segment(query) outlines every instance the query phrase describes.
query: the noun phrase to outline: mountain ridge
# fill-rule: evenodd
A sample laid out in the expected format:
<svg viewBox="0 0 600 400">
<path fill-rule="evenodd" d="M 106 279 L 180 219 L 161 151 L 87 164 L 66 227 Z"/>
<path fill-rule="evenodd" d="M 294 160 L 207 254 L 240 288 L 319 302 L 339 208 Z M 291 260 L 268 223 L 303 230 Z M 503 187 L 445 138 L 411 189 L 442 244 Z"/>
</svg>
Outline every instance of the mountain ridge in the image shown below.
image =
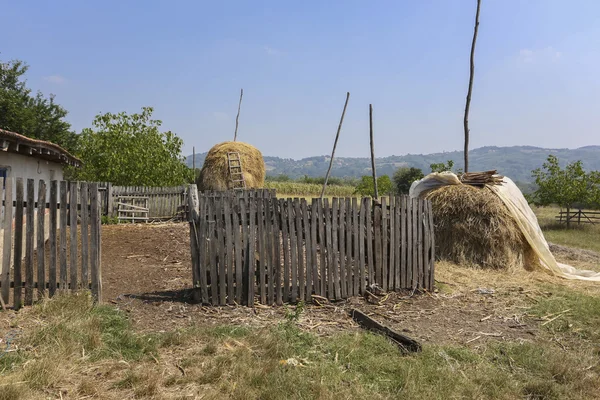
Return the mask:
<svg viewBox="0 0 600 400">
<path fill-rule="evenodd" d="M 516 181 L 527 183 L 532 182 L 531 171 L 536 168 L 540 168 L 550 154 L 556 155 L 563 166 L 570 162 L 581 160 L 586 170 L 600 170 L 600 145 L 588 145 L 576 149 L 560 148 L 545 148 L 533 146 L 486 146 L 470 150 L 470 171 L 496 170 L 500 173 Z M 377 175 L 392 175 L 398 167 L 414 167 L 422 169 L 424 173 L 430 172 L 430 164 L 453 160 L 456 168 L 463 168 L 463 151 L 451 151 L 442 153 L 420 154 L 408 154 L 401 156 L 376 157 Z M 302 158 L 298 160 L 273 156 L 264 156 L 268 176 L 286 175 L 292 178 L 297 178 L 306 175 L 311 177 L 324 176 L 329 165 L 330 155 L 321 155 Z M 370 157 L 335 157 L 331 173 L 334 177 L 358 177 L 371 174 Z M 196 165 L 199 169 L 203 164 L 206 153 L 196 153 Z M 186 158 L 187 165 L 192 167 L 192 155 Z"/>
</svg>

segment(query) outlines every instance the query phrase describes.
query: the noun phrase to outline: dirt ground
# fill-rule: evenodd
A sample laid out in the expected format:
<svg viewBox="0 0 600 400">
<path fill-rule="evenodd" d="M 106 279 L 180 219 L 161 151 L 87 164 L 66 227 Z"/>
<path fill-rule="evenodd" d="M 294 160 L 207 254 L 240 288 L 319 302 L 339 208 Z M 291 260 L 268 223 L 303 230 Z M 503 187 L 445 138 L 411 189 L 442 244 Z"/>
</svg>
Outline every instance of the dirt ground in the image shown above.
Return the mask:
<svg viewBox="0 0 600 400">
<path fill-rule="evenodd" d="M 307 304 L 300 321 L 301 327 L 316 334 L 327 335 L 338 331 L 361 329 L 348 317 L 348 310 L 356 307 L 389 326 L 425 343 L 478 345 L 489 340 L 535 341 L 540 322 L 526 313 L 534 298 L 550 295 L 539 290 L 535 283 L 553 278 L 541 273 L 509 274 L 502 272 L 468 270 L 445 263 L 438 263 L 436 280 L 438 289 L 435 293 L 391 293 L 377 304 L 358 298 L 322 305 Z M 128 313 L 138 331 L 165 331 L 194 325 L 217 324 L 234 324 L 254 326 L 264 326 L 278 323 L 285 319 L 286 310 L 294 307 L 258 306 L 254 308 L 242 307 L 208 307 L 190 303 L 191 263 L 189 251 L 189 233 L 187 224 L 158 224 L 154 225 L 122 225 L 104 226 L 102 234 L 103 299 Z M 595 254 L 578 255 L 563 248 L 559 252 L 568 262 L 583 257 L 587 263 L 600 256 Z"/>
</svg>

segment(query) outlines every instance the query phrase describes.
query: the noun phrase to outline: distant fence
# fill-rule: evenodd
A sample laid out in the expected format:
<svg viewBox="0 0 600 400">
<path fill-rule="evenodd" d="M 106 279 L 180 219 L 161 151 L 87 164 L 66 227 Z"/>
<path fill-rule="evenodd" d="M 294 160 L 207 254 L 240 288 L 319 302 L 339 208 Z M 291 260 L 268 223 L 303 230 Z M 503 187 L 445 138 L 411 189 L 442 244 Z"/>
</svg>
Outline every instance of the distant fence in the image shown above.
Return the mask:
<svg viewBox="0 0 600 400">
<path fill-rule="evenodd" d="M 316 295 L 335 300 L 363 294 L 375 283 L 385 291 L 420 288 L 432 290 L 434 282 L 434 241 L 431 205 L 428 200 L 411 200 L 407 197 L 381 198 L 381 204 L 374 203 L 370 198 L 358 199 L 313 199 L 309 205 L 306 200 L 253 197 L 239 199 L 234 196 L 209 197 L 200 195 L 197 200 L 193 194 L 189 200 L 194 206 L 190 226 L 194 292 L 196 299 L 204 303 L 213 305 L 238 304 L 254 305 L 255 295 L 261 304 L 281 304 L 285 302 L 309 301 Z"/>
<path fill-rule="evenodd" d="M 600 212 L 596 211 L 586 211 L 582 210 L 570 211 L 569 212 L 561 210 L 558 216 L 555 217 L 557 221 L 561 224 L 571 223 L 582 224 L 593 224 L 600 223 Z"/>
<path fill-rule="evenodd" d="M 5 304 L 9 304 L 11 300 L 17 310 L 22 304 L 31 305 L 36 298 L 40 298 L 47 294 L 51 297 L 58 291 L 85 289 L 90 288 L 96 300 L 100 301 L 102 292 L 100 263 L 101 255 L 100 230 L 100 214 L 98 190 L 98 184 L 81 182 L 50 181 L 48 189 L 44 180 L 35 181 L 29 178 L 25 185 L 22 178 L 7 178 L 4 183 L 0 178 L 0 195 L 3 219 L 0 224 L 1 263 L 0 294 Z M 34 194 L 37 185 L 37 200 Z M 10 297 L 10 287 L 14 289 Z"/>
<path fill-rule="evenodd" d="M 147 199 L 147 205 L 148 211 L 146 220 L 167 220 L 180 218 L 185 221 L 186 217 L 184 211 L 187 206 L 187 186 L 163 187 L 123 186 L 114 186 L 109 183 L 101 183 L 100 187 L 102 215 L 113 217 L 119 215 L 119 206 L 137 199 Z"/>
</svg>

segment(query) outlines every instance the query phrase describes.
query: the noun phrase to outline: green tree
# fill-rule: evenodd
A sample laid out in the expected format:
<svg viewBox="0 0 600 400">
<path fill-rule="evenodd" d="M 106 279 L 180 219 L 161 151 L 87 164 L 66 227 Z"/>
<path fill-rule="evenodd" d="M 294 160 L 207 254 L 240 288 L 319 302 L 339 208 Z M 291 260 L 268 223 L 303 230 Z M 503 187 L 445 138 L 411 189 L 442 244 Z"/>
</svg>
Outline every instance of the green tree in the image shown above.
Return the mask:
<svg viewBox="0 0 600 400">
<path fill-rule="evenodd" d="M 369 196 L 373 197 L 375 192 L 373 178 L 372 176 L 362 176 L 360 181 L 356 188 L 355 193 L 362 196 Z M 378 191 L 380 195 L 384 195 L 390 193 L 392 189 L 392 184 L 391 180 L 388 175 L 384 175 L 377 178 Z"/>
<path fill-rule="evenodd" d="M 40 91 L 34 95 L 26 85 L 25 75 L 28 69 L 28 65 L 18 60 L 0 62 L 0 129 L 11 131 L 36 139 L 50 141 L 59 145 L 71 152 L 76 152 L 78 135 L 72 131 L 69 123 L 64 120 L 67 114 L 66 110 L 55 102 L 55 96 L 51 94 L 46 98 Z"/>
<path fill-rule="evenodd" d="M 194 172 L 184 164 L 184 158 L 181 153 L 183 141 L 171 131 L 159 132 L 162 121 L 150 119 L 154 108 L 143 107 L 141 114 L 128 114 L 124 112 L 117 114 L 108 113 L 96 115 L 93 124 L 94 128 L 87 128 L 82 131 L 79 154 L 84 164 L 82 168 L 74 171 L 75 178 L 90 181 L 107 181 L 117 185 L 164 186 L 180 185 L 193 181 Z"/>
<path fill-rule="evenodd" d="M 434 163 L 430 164 L 431 172 L 433 173 L 437 172 L 439 173 L 447 171 L 452 171 L 452 169 L 454 165 L 454 161 L 453 160 L 449 160 L 445 163 Z"/>
<path fill-rule="evenodd" d="M 564 169 L 561 168 L 557 157 L 553 155 L 549 155 L 543 166 L 532 171 L 532 175 L 535 179 L 537 190 L 527 197 L 536 205 L 545 205 L 556 204 L 567 210 L 567 227 L 570 227 L 569 215 L 571 209 L 575 206 L 592 205 L 600 200 L 600 173 L 596 171 L 588 173 L 584 170 L 581 161 L 577 161 L 567 164 Z"/>
<path fill-rule="evenodd" d="M 424 175 L 421 169 L 413 167 L 401 167 L 396 170 L 393 176 L 394 187 L 397 194 L 408 194 L 411 186 L 414 181 L 421 179 L 425 176 Z"/>
</svg>

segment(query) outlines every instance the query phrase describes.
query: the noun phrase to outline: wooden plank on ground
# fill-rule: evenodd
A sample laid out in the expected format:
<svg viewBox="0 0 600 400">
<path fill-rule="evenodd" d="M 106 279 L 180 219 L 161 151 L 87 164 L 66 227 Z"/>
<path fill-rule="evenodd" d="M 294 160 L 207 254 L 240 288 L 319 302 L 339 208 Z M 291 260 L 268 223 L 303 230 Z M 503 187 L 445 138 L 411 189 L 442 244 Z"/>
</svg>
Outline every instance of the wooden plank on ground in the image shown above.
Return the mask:
<svg viewBox="0 0 600 400">
<path fill-rule="evenodd" d="M 388 258 L 388 216 L 387 201 L 387 197 L 382 197 L 381 200 L 381 282 L 380 284 L 385 292 L 388 290 L 388 273 L 389 269 Z"/>
<path fill-rule="evenodd" d="M 38 299 L 43 298 L 45 291 L 46 284 L 45 263 L 45 223 L 46 201 L 46 186 L 44 180 L 39 180 L 38 185 L 38 196 L 37 219 L 37 228 L 36 235 L 37 247 L 36 251 L 37 259 L 37 271 L 38 293 Z"/>
<path fill-rule="evenodd" d="M 301 208 L 302 206 L 303 228 L 305 255 L 305 300 L 309 302 L 312 298 L 312 272 L 313 268 L 312 261 L 311 234 L 311 226 L 308 213 L 308 205 L 306 199 L 302 199 Z"/>
<path fill-rule="evenodd" d="M 5 202 L 3 227 L 4 231 L 3 235 L 3 251 L 1 277 L 0 281 L 2 286 L 0 294 L 5 303 L 9 303 L 10 287 L 10 278 L 11 260 L 13 225 L 13 186 L 14 182 L 13 178 L 6 178 L 4 182 L 4 190 Z"/>
<path fill-rule="evenodd" d="M 365 249 L 365 240 L 366 218 L 366 199 L 361 199 L 360 203 L 360 207 L 358 223 L 358 247 L 358 274 L 357 281 L 358 279 L 359 290 L 358 294 L 364 294 L 365 288 L 365 260 L 366 256 Z M 356 246 L 356 240 L 355 243 Z"/>
<path fill-rule="evenodd" d="M 232 242 L 233 238 L 231 198 L 227 197 L 224 198 L 223 209 L 225 229 L 225 252 L 226 250 L 225 259 L 225 264 L 227 279 L 227 302 L 230 306 L 234 304 L 234 284 L 233 280 L 234 276 L 233 267 L 233 244 Z"/>
<path fill-rule="evenodd" d="M 67 289 L 67 250 L 67 226 L 68 196 L 68 187 L 66 181 L 60 181 L 60 224 L 59 228 L 60 236 L 60 246 L 59 250 L 60 268 L 60 290 L 63 291 Z"/>
<path fill-rule="evenodd" d="M 411 199 L 412 205 L 412 217 L 411 221 L 412 229 L 412 271 L 411 288 L 418 288 L 418 229 L 418 199 Z"/>
<path fill-rule="evenodd" d="M 289 227 L 290 247 L 291 259 L 290 257 L 291 280 L 291 289 L 290 300 L 293 304 L 297 301 L 298 295 L 298 257 L 297 244 L 298 240 L 297 235 L 297 228 L 294 216 L 296 199 L 288 199 L 288 219 Z"/>
<path fill-rule="evenodd" d="M 364 313 L 356 309 L 352 309 L 350 312 L 350 316 L 362 327 L 371 331 L 385 335 L 398 345 L 403 351 L 420 352 L 422 349 L 421 344 L 415 340 L 409 337 L 394 331 L 372 319 Z"/>
<path fill-rule="evenodd" d="M 89 186 L 90 210 L 90 261 L 91 283 L 92 295 L 97 302 L 102 302 L 102 288 L 101 265 L 101 223 L 100 219 L 101 209 L 97 183 L 91 183 Z M 65 270 L 65 281 L 66 279 L 66 268 Z M 61 190 L 62 188 L 62 181 L 61 183 Z"/>
<path fill-rule="evenodd" d="M 352 282 L 352 204 L 349 197 L 346 200 L 346 263 L 346 292 L 349 297 L 354 295 L 354 285 Z"/>
<path fill-rule="evenodd" d="M 72 291 L 78 290 L 78 258 L 77 254 L 78 250 L 77 224 L 78 218 L 78 212 L 77 207 L 79 200 L 79 193 L 78 183 L 73 181 L 74 182 L 70 182 L 69 195 L 70 223 L 69 232 L 70 230 L 70 244 L 69 261 L 70 283 L 70 287 Z"/>
<path fill-rule="evenodd" d="M 357 297 L 360 293 L 360 256 L 358 250 L 360 245 L 358 240 L 358 201 L 355 196 L 352 199 L 352 237 L 353 241 L 352 256 L 352 281 L 353 283 L 352 294 Z"/>
<path fill-rule="evenodd" d="M 434 291 L 435 257 L 435 232 L 434 217 L 432 209 L 432 203 L 428 199 L 427 204 L 429 219 L 429 225 L 431 253 L 430 254 L 430 264 L 428 282 L 430 291 Z"/>
<path fill-rule="evenodd" d="M 51 298 L 55 294 L 57 286 L 57 239 L 58 231 L 57 233 L 58 203 L 58 181 L 50 181 L 49 218 L 49 295 Z"/>
<path fill-rule="evenodd" d="M 25 241 L 26 239 L 25 260 L 25 296 L 24 305 L 33 305 L 34 266 L 33 258 L 34 254 L 34 245 L 35 235 L 34 231 L 35 225 L 34 226 L 35 196 L 34 198 L 35 184 L 34 179 L 27 179 L 27 195 L 26 218 L 25 222 L 26 226 L 26 234 Z"/>
<path fill-rule="evenodd" d="M 298 266 L 298 297 L 300 301 L 304 301 L 305 297 L 306 290 L 305 277 L 304 254 L 304 244 L 302 218 L 302 201 L 299 199 L 294 199 L 294 206 L 296 225 L 297 248 Z"/>
<path fill-rule="evenodd" d="M 392 291 L 395 289 L 394 280 L 396 272 L 395 255 L 395 212 L 396 214 L 395 207 L 396 205 L 394 196 L 390 195 L 389 200 L 389 207 L 388 220 L 389 232 L 388 241 L 386 244 L 386 248 L 388 248 L 388 263 L 387 261 L 388 269 L 388 290 Z"/>
<path fill-rule="evenodd" d="M 16 178 L 16 203 L 15 212 L 14 235 L 14 255 L 13 270 L 14 292 L 13 297 L 14 303 L 14 307 L 17 311 L 22 305 L 21 301 L 22 297 L 22 263 L 23 229 L 24 203 L 24 187 L 22 178 Z"/>
<path fill-rule="evenodd" d="M 348 298 L 346 275 L 346 265 L 345 254 L 346 256 L 345 241 L 346 237 L 345 236 L 346 231 L 345 226 L 346 203 L 344 198 L 339 198 L 339 211 L 338 216 L 339 220 L 338 225 L 338 237 L 339 259 L 339 272 L 340 290 L 340 294 L 341 298 Z"/>
<path fill-rule="evenodd" d="M 89 188 L 88 183 L 82 181 L 80 188 L 81 196 L 81 270 L 82 287 L 86 290 L 89 286 L 89 214 Z"/>
<path fill-rule="evenodd" d="M 331 268 L 332 274 L 329 275 L 333 282 L 334 292 L 334 297 L 331 297 L 331 299 L 341 299 L 341 294 L 339 276 L 339 254 L 338 231 L 339 209 L 339 198 L 332 198 L 331 218 L 332 246 L 331 245 L 332 253 L 332 261 Z"/>
<path fill-rule="evenodd" d="M 280 211 L 282 238 L 283 243 L 282 247 L 283 255 L 282 253 L 283 261 L 283 283 L 282 281 L 283 289 L 283 302 L 290 302 L 290 249 L 288 220 L 288 209 L 289 205 L 285 199 L 279 199 L 281 213 Z"/>
<path fill-rule="evenodd" d="M 319 274 L 317 252 L 317 242 L 318 212 L 318 199 L 314 198 L 313 197 L 311 206 L 310 237 L 311 247 L 312 274 L 314 293 L 318 294 L 320 289 L 318 276 Z M 308 297 L 307 300 L 311 300 L 311 297 Z"/>
<path fill-rule="evenodd" d="M 373 220 L 374 214 L 371 208 L 372 202 L 370 198 L 365 201 L 366 210 L 365 208 L 366 234 L 366 240 L 367 250 L 366 248 L 368 267 L 368 285 L 375 284 L 375 265 L 373 249 Z"/>
<path fill-rule="evenodd" d="M 323 200 L 318 198 L 317 205 L 318 231 L 318 241 L 320 260 L 319 282 L 320 294 L 322 297 L 326 297 L 327 293 L 327 286 L 326 263 L 326 249 L 325 220 L 324 213 Z"/>
</svg>

